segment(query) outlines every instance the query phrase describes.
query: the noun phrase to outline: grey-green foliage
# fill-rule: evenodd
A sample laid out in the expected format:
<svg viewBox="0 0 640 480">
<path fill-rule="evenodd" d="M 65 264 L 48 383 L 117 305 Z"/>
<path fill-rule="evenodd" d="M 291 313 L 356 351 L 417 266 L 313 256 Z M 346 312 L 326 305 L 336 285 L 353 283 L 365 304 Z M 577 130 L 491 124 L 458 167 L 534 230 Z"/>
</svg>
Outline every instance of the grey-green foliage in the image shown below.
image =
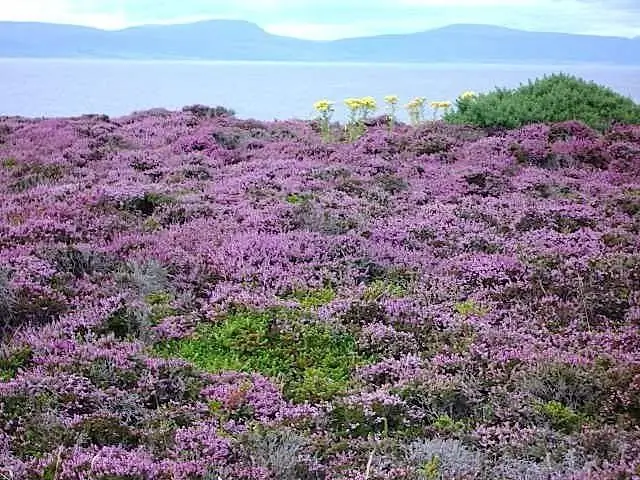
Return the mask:
<svg viewBox="0 0 640 480">
<path fill-rule="evenodd" d="M 169 276 L 167 271 L 157 260 L 151 260 L 143 263 L 133 262 L 129 262 L 125 271 L 121 276 L 122 280 L 133 285 L 137 289 L 139 294 L 144 297 L 151 294 L 167 290 L 169 286 Z"/>
<path fill-rule="evenodd" d="M 579 120 L 596 129 L 604 130 L 613 123 L 640 123 L 640 106 L 631 99 L 619 94 L 608 88 L 567 74 L 555 74 L 531 81 L 515 89 L 506 89 L 500 88 L 475 98 L 458 99 L 454 110 L 445 115 L 445 120 L 451 123 L 472 125 L 487 128 L 516 128 L 527 124 L 559 122 L 571 120 Z"/>
<path fill-rule="evenodd" d="M 104 254 L 87 249 L 72 246 L 68 246 L 63 248 L 57 249 L 51 252 L 52 261 L 55 263 L 58 270 L 63 272 L 67 272 L 77 277 L 81 277 L 85 274 L 92 274 L 98 272 L 105 272 L 114 267 L 114 263 Z"/>
<path fill-rule="evenodd" d="M 478 452 L 466 447 L 459 440 L 440 439 L 436 438 L 416 440 L 405 447 L 405 459 L 408 464 L 423 467 L 423 477 L 428 480 L 444 478 L 448 479 L 469 478 L 479 478 L 483 468 L 484 457 Z"/>
<path fill-rule="evenodd" d="M 539 463 L 520 459 L 501 459 L 490 471 L 489 478 L 497 478 L 505 480 L 547 480 L 551 478 L 573 478 L 590 471 L 591 465 L 585 462 L 571 449 L 560 463 L 554 462 L 548 459 Z"/>
<path fill-rule="evenodd" d="M 245 443 L 253 462 L 258 466 L 267 468 L 274 474 L 275 478 L 282 480 L 298 480 L 303 464 L 303 457 L 307 443 L 304 438 L 292 431 L 288 430 L 279 430 L 277 431 L 269 431 L 261 433 L 251 433 L 245 439 Z"/>
<path fill-rule="evenodd" d="M 7 272 L 0 268 L 0 339 L 9 335 L 14 324 L 15 316 L 15 298 L 13 290 L 9 282 L 9 277 Z"/>
</svg>

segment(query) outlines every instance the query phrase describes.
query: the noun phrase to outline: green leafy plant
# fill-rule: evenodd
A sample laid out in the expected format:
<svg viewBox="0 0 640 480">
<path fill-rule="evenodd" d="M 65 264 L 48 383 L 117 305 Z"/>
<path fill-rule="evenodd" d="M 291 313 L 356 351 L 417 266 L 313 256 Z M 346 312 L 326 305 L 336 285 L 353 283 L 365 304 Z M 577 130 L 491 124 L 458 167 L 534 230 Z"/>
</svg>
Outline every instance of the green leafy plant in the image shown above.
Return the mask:
<svg viewBox="0 0 640 480">
<path fill-rule="evenodd" d="M 465 426 L 464 422 L 455 420 L 448 415 L 444 414 L 445 415 L 440 415 L 435 419 L 433 423 L 433 427 L 441 431 L 453 433 L 463 430 Z"/>
<path fill-rule="evenodd" d="M 554 401 L 551 401 L 539 404 L 535 407 L 536 411 L 544 416 L 550 423 L 554 429 L 567 433 L 571 433 L 575 431 L 583 424 L 585 420 L 584 416 L 571 409 L 560 402 Z"/>
<path fill-rule="evenodd" d="M 445 114 L 444 119 L 451 123 L 473 125 L 486 128 L 516 128 L 527 124 L 579 120 L 594 128 L 604 130 L 614 122 L 635 123 L 640 122 L 640 105 L 606 87 L 566 74 L 555 74 L 531 81 L 515 89 L 497 89 L 489 93 L 476 96 L 463 94 L 457 100 L 455 109 Z"/>
<path fill-rule="evenodd" d="M 441 473 L 440 469 L 441 465 L 441 461 L 439 456 L 433 456 L 430 460 L 422 464 L 419 470 L 421 476 L 427 480 L 437 480 L 441 478 Z"/>
<path fill-rule="evenodd" d="M 245 310 L 229 313 L 220 323 L 201 325 L 192 337 L 162 343 L 156 346 L 156 351 L 163 356 L 176 356 L 192 362 L 197 366 L 211 372 L 231 371 L 256 372 L 282 379 L 286 396 L 296 401 L 327 399 L 346 389 L 352 369 L 366 360 L 357 354 L 355 340 L 350 334 L 337 332 L 326 325 L 302 322 L 298 313 L 290 310 L 261 311 Z"/>
<path fill-rule="evenodd" d="M 9 159 L 2 163 L 4 167 L 13 171 L 14 178 L 18 178 L 15 182 L 9 185 L 9 190 L 15 193 L 22 192 L 38 185 L 54 182 L 61 179 L 65 173 L 63 166 L 59 164 L 42 164 L 38 163 L 34 164 L 19 163 L 14 159 Z"/>
<path fill-rule="evenodd" d="M 287 195 L 285 199 L 287 203 L 294 205 L 301 204 L 305 202 L 309 201 L 314 197 L 310 194 L 300 193 L 292 193 Z"/>
<path fill-rule="evenodd" d="M 12 348 L 0 346 L 0 381 L 6 381 L 14 377 L 20 369 L 25 367 L 31 360 L 32 356 L 32 352 L 31 348 L 27 346 L 19 348 Z"/>
<path fill-rule="evenodd" d="M 408 292 L 407 285 L 391 280 L 386 280 L 388 281 L 378 279 L 369 284 L 366 288 L 363 294 L 363 300 L 370 302 L 377 301 L 380 299 L 385 297 L 398 298 L 405 296 Z"/>
<path fill-rule="evenodd" d="M 456 303 L 454 306 L 454 311 L 459 314 L 465 317 L 474 316 L 479 316 L 484 315 L 489 312 L 488 308 L 482 306 L 478 304 L 472 300 L 468 300 Z"/>
<path fill-rule="evenodd" d="M 290 295 L 286 297 L 297 301 L 300 305 L 302 307 L 307 309 L 319 307 L 330 303 L 335 297 L 335 293 L 333 289 L 329 287 L 323 287 L 325 288 L 312 289 L 304 290 L 306 289 L 296 290 Z"/>
</svg>

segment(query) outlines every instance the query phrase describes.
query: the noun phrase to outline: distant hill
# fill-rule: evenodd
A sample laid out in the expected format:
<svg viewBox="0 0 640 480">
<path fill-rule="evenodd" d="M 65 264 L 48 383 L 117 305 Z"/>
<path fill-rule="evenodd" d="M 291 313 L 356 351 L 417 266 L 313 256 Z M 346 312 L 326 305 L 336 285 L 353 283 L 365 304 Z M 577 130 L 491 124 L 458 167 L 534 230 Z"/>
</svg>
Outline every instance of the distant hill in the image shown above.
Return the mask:
<svg viewBox="0 0 640 480">
<path fill-rule="evenodd" d="M 76 26 L 41 23 L 0 22 L 0 57 L 73 58 L 177 59 L 244 60 L 335 61 L 400 62 L 549 63 L 604 63 L 628 65 L 640 65 L 640 37 L 630 38 L 534 32 L 484 25 L 457 25 L 411 34 L 385 35 L 329 41 L 312 41 L 274 35 L 249 22 L 224 20 L 214 20 L 180 25 L 150 25 L 111 31 Z"/>
</svg>

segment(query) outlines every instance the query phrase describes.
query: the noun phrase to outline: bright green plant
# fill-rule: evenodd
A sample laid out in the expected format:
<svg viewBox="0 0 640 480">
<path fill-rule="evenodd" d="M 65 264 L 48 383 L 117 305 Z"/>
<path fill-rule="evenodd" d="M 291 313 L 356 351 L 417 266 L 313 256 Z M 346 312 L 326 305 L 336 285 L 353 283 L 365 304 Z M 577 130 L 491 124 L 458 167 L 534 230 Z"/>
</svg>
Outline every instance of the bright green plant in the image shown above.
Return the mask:
<svg viewBox="0 0 640 480">
<path fill-rule="evenodd" d="M 564 74 L 556 74 L 531 81 L 515 89 L 503 89 L 499 88 L 492 92 L 476 96 L 467 91 L 456 100 L 456 109 L 444 115 L 444 119 L 451 123 L 468 124 L 486 128 L 516 128 L 527 124 L 559 122 L 571 120 L 581 121 L 596 129 L 605 130 L 614 122 L 633 123 L 640 123 L 640 106 L 631 99 L 619 94 L 608 88 L 576 77 Z"/>
<path fill-rule="evenodd" d="M 567 433 L 571 433 L 579 429 L 581 425 L 585 422 L 585 416 L 576 412 L 562 403 L 557 401 L 550 401 L 548 402 L 539 404 L 535 406 L 536 411 L 544 416 L 549 422 L 554 429 Z"/>
<path fill-rule="evenodd" d="M 422 464 L 419 470 L 420 473 L 425 480 L 437 480 L 441 478 L 441 461 L 439 456 L 434 455 L 430 460 Z"/>
<path fill-rule="evenodd" d="M 155 347 L 157 352 L 163 356 L 178 357 L 193 362 L 196 366 L 211 372 L 233 371 L 256 372 L 281 379 L 287 396 L 295 401 L 322 400 L 330 398 L 347 388 L 351 370 L 366 360 L 357 354 L 355 339 L 350 334 L 338 332 L 326 325 L 302 322 L 297 312 L 289 310 L 257 311 L 248 310 L 230 313 L 219 323 L 201 325 L 192 337 L 164 342 Z"/>
<path fill-rule="evenodd" d="M 301 204 L 309 201 L 314 197 L 310 194 L 306 193 L 292 193 L 287 195 L 285 199 L 287 203 L 294 205 Z"/>
<path fill-rule="evenodd" d="M 486 314 L 489 310 L 485 307 L 478 304 L 472 300 L 467 300 L 465 301 L 456 303 L 454 306 L 454 311 L 459 314 L 465 317 L 474 316 L 480 316 Z"/>
<path fill-rule="evenodd" d="M 335 293 L 333 289 L 329 287 L 323 287 L 325 288 L 311 289 L 303 289 L 294 291 L 291 295 L 287 297 L 296 300 L 300 305 L 302 307 L 307 309 L 320 307 L 329 303 L 335 298 Z"/>
<path fill-rule="evenodd" d="M 321 131 L 321 135 L 324 141 L 327 142 L 331 141 L 331 133 L 330 128 L 331 118 L 334 112 L 334 102 L 325 99 L 314 103 L 314 108 L 319 114 L 318 120 L 320 124 Z"/>
<path fill-rule="evenodd" d="M 432 424 L 434 428 L 443 432 L 452 433 L 458 432 L 464 430 L 465 426 L 464 422 L 455 420 L 448 415 L 444 414 L 437 417 Z"/>
<path fill-rule="evenodd" d="M 424 114 L 426 101 L 426 97 L 416 97 L 407 104 L 406 107 L 409 116 L 410 122 L 413 126 L 417 126 L 424 121 Z"/>
</svg>

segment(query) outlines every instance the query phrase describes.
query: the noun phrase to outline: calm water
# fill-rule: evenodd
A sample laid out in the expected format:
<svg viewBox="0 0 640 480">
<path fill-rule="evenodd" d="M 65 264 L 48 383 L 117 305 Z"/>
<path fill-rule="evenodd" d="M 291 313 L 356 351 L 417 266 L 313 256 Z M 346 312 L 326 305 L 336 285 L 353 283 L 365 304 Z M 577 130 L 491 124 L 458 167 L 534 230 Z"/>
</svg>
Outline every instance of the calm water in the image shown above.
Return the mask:
<svg viewBox="0 0 640 480">
<path fill-rule="evenodd" d="M 497 86 L 513 87 L 532 78 L 556 72 L 572 73 L 608 86 L 640 102 L 640 67 L 595 66 L 513 65 L 393 64 L 317 64 L 266 62 L 172 62 L 140 61 L 0 59 L 0 114 L 32 116 L 67 116 L 88 113 L 104 113 L 114 116 L 156 107 L 176 109 L 189 104 L 223 105 L 235 109 L 239 116 L 263 119 L 312 118 L 312 103 L 322 97 L 338 101 L 351 96 L 371 95 L 381 99 L 386 94 L 397 94 L 405 101 L 416 96 L 425 96 L 430 100 L 452 100 L 464 90 L 487 91 Z"/>
</svg>

